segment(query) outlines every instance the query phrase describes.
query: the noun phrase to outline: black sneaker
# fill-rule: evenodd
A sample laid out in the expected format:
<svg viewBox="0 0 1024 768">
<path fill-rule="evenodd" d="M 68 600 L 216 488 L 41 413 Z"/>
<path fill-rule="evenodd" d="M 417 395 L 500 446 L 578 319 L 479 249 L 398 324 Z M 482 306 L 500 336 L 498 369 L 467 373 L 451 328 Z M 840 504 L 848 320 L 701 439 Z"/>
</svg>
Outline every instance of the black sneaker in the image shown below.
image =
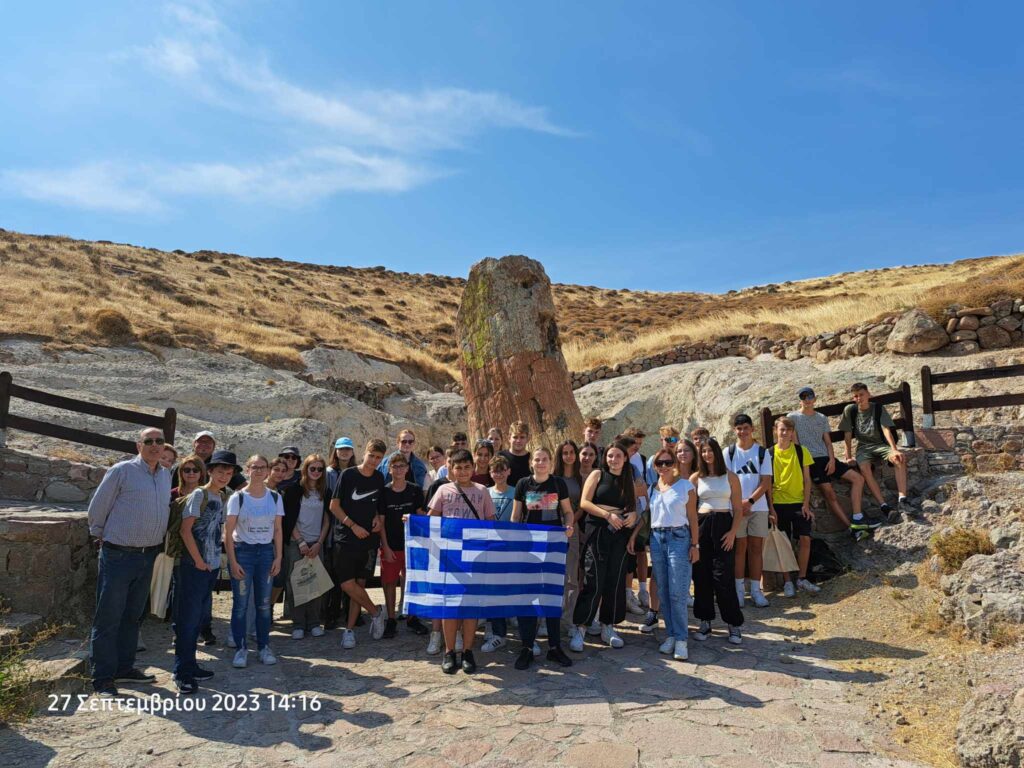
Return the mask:
<svg viewBox="0 0 1024 768">
<path fill-rule="evenodd" d="M 863 515 L 858 519 L 856 518 L 852 519 L 851 525 L 851 529 L 868 529 L 873 530 L 879 528 L 883 525 L 883 521 L 877 518 L 868 517 L 867 515 Z"/>
<path fill-rule="evenodd" d="M 217 644 L 217 639 L 212 630 L 213 629 L 207 629 L 201 633 L 204 645 L 213 646 Z"/>
<path fill-rule="evenodd" d="M 477 666 L 472 650 L 465 650 L 462 655 L 462 660 L 461 664 L 463 672 L 467 674 L 474 674 L 477 670 Z"/>
<path fill-rule="evenodd" d="M 93 682 L 93 689 L 96 694 L 101 697 L 119 697 L 119 692 L 115 685 L 113 680 L 102 680 Z"/>
<path fill-rule="evenodd" d="M 339 625 L 339 620 L 335 619 L 336 620 L 331 620 L 325 621 L 324 626 L 324 630 L 327 631 L 337 629 Z"/>
<path fill-rule="evenodd" d="M 648 634 L 653 633 L 657 627 L 659 622 L 658 611 L 652 610 L 648 610 L 644 620 L 639 627 L 640 632 Z"/>
<path fill-rule="evenodd" d="M 564 652 L 560 647 L 554 647 L 556 648 L 549 649 L 546 656 L 547 660 L 554 662 L 563 667 L 572 667 L 573 662 Z"/>
<path fill-rule="evenodd" d="M 423 636 L 429 634 L 430 629 L 423 624 L 417 617 L 409 617 L 407 621 L 407 626 L 410 631 L 417 635 Z"/>
<path fill-rule="evenodd" d="M 146 673 L 136 668 L 117 673 L 114 678 L 114 682 L 125 682 L 150 683 L 156 681 L 156 676 L 151 674 Z"/>
<path fill-rule="evenodd" d="M 911 504 L 908 498 L 904 497 L 898 500 L 898 508 L 908 519 L 918 519 L 920 515 L 919 510 Z"/>
<path fill-rule="evenodd" d="M 445 653 L 441 666 L 443 672 L 450 675 L 457 673 L 459 666 L 456 654 L 453 650 Z"/>
<path fill-rule="evenodd" d="M 519 670 L 525 670 L 529 668 L 534 658 L 533 649 L 524 647 L 520 652 L 515 662 L 515 668 Z"/>
<path fill-rule="evenodd" d="M 389 639 L 396 637 L 397 622 L 393 619 L 386 619 L 385 627 L 383 631 L 382 638 Z"/>
<path fill-rule="evenodd" d="M 880 504 L 880 510 L 886 517 L 888 524 L 899 524 L 902 520 L 902 516 L 899 510 L 894 509 L 886 503 Z"/>
<path fill-rule="evenodd" d="M 199 687 L 197 681 L 193 678 L 181 678 L 175 677 L 174 680 L 175 687 L 180 694 L 192 694 L 196 693 Z"/>
<path fill-rule="evenodd" d="M 873 532 L 869 529 L 855 527 L 851 525 L 850 531 L 855 542 L 860 542 L 869 539 L 873 537 Z"/>
<path fill-rule="evenodd" d="M 197 666 L 192 676 L 197 680 L 202 680 L 209 679 L 213 677 L 215 673 L 211 670 L 203 668 Z"/>
</svg>

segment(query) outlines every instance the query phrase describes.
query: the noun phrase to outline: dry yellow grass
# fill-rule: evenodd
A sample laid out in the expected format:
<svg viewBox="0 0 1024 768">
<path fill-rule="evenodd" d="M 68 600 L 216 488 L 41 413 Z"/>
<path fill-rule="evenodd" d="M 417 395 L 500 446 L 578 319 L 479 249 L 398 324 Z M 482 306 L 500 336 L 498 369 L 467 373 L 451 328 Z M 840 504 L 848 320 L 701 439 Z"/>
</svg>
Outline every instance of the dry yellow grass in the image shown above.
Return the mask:
<svg viewBox="0 0 1024 768">
<path fill-rule="evenodd" d="M 262 259 L 212 252 L 167 252 L 127 245 L 0 232 L 0 304 L 3 308 L 2 336 L 28 335 L 59 345 L 123 343 L 132 339 L 151 348 L 169 345 L 238 353 L 277 367 L 301 367 L 300 351 L 319 345 L 338 346 L 395 363 L 437 384 L 457 378 L 454 324 L 464 279 L 391 272 L 379 267 L 362 269 Z M 723 295 L 632 291 L 555 284 L 554 293 L 566 358 L 573 371 L 659 352 L 679 343 L 755 333 L 775 338 L 789 338 L 854 325 L 916 304 L 939 314 L 948 303 L 981 303 L 1002 295 L 1024 295 L 1024 255 L 852 273 L 733 291 Z M 96 317 L 104 309 L 120 313 L 128 324 Z"/>
</svg>

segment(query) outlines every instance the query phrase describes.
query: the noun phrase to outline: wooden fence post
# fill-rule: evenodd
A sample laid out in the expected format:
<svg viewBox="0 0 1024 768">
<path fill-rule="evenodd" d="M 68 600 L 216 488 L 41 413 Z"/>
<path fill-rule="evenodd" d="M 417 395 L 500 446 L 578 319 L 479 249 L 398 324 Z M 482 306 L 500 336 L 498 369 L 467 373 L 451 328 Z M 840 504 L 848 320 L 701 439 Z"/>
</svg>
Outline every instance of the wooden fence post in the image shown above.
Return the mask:
<svg viewBox="0 0 1024 768">
<path fill-rule="evenodd" d="M 173 408 L 169 408 L 165 410 L 163 431 L 165 442 L 173 446 L 176 430 L 176 410 Z"/>
<path fill-rule="evenodd" d="M 763 407 L 761 410 L 761 421 L 763 444 L 767 447 L 773 446 L 773 427 L 774 419 L 770 407 Z"/>
<path fill-rule="evenodd" d="M 933 401 L 933 392 L 932 373 L 930 367 L 926 365 L 921 367 L 922 412 L 923 410 L 922 426 L 926 429 L 934 428 L 935 424 Z"/>
<path fill-rule="evenodd" d="M 6 434 L 10 403 L 10 390 L 12 382 L 12 375 L 5 371 L 0 374 L 0 448 L 6 447 Z"/>
</svg>

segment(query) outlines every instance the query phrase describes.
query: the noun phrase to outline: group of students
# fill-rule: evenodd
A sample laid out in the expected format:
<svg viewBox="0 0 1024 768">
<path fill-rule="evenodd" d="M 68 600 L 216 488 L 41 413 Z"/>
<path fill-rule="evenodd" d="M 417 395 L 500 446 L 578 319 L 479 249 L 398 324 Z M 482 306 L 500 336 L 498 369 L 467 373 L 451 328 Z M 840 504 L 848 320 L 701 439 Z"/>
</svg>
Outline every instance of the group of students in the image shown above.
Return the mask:
<svg viewBox="0 0 1024 768">
<path fill-rule="evenodd" d="M 836 458 L 827 417 L 814 411 L 815 393 L 807 386 L 797 393 L 801 408 L 776 421 L 771 449 L 754 441 L 752 418 L 742 413 L 733 418 L 734 443 L 725 448 L 700 426 L 686 438 L 671 424 L 659 428 L 660 447 L 646 460 L 639 451 L 646 434 L 633 427 L 603 445 L 599 418 L 587 418 L 581 443 L 568 439 L 551 451 L 542 447 L 529 451 L 529 426 L 514 421 L 506 450 L 502 429 L 494 427 L 470 447 L 467 434 L 456 432 L 447 450 L 432 444 L 419 459 L 413 430 L 401 430 L 393 451 L 381 440 L 369 440 L 359 461 L 351 438 L 336 439 L 327 458 L 287 447 L 273 460 L 254 454 L 241 469 L 230 451 L 216 451 L 211 433 L 197 434 L 193 454 L 177 461 L 167 553 L 177 557 L 173 607 L 176 638 L 175 682 L 187 694 L 209 673 L 194 663 L 198 637 L 215 644 L 210 625 L 211 591 L 219 568 L 222 539 L 229 566 L 233 596 L 230 645 L 236 648 L 234 666 L 246 666 L 248 636 L 255 634 L 259 661 L 276 663 L 268 642 L 272 608 L 282 589 L 295 640 L 341 626 L 341 647 L 352 649 L 365 611 L 373 639 L 395 637 L 399 619 L 397 596 L 405 574 L 404 518 L 413 513 L 561 526 L 569 540 L 562 616 L 539 622 L 536 617 L 487 620 L 481 650 L 490 654 L 508 645 L 509 623 L 516 622 L 522 645 L 514 666 L 526 670 L 541 652 L 537 639 L 547 637 L 547 660 L 566 668 L 574 663 L 561 646 L 564 634 L 571 652 L 582 652 L 587 634 L 616 649 L 625 643 L 616 628 L 629 612 L 642 616 L 640 632 L 651 633 L 663 622 L 662 653 L 686 660 L 688 637 L 703 642 L 712 636 L 716 607 L 727 628 L 726 641 L 740 645 L 747 597 L 758 607 L 769 605 L 761 585 L 763 542 L 773 524 L 797 541 L 798 572 L 784 575 L 784 596 L 820 591 L 807 577 L 812 525 L 811 487 L 817 485 L 831 510 L 859 540 L 882 523 L 865 517 L 861 508 L 865 484 L 890 522 L 915 511 L 906 498 L 905 463 L 888 413 L 872 402 L 866 385 L 856 384 L 839 428 L 846 436 L 847 464 Z M 425 621 L 408 615 L 406 628 L 428 638 L 427 654 L 443 654 L 442 671 L 474 673 L 477 620 Z M 322 598 L 294 606 L 286 578 L 300 558 L 322 558 L 336 586 Z M 896 509 L 886 504 L 871 469 L 873 460 L 886 460 L 895 467 L 899 494 Z M 385 604 L 376 606 L 365 588 L 379 561 Z M 841 480 L 851 484 L 852 515 L 841 508 L 830 483 Z M 168 445 L 163 462 L 169 466 L 178 458 Z M 688 607 L 699 624 L 692 634 L 688 628 Z"/>
</svg>

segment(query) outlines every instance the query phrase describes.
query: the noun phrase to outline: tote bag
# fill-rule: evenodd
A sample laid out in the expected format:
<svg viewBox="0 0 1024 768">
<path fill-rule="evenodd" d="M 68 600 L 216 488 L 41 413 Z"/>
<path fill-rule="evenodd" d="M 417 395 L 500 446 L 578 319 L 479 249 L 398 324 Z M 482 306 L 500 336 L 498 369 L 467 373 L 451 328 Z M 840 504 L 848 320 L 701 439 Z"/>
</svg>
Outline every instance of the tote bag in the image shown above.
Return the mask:
<svg viewBox="0 0 1024 768">
<path fill-rule="evenodd" d="M 335 586 L 320 557 L 309 558 L 303 557 L 295 563 L 290 574 L 289 585 L 292 591 L 294 605 L 298 606 L 306 603 L 327 592 Z"/>
<path fill-rule="evenodd" d="M 151 613 L 161 619 L 165 617 L 168 609 L 170 587 L 175 563 L 175 559 L 162 552 L 156 556 L 153 567 L 150 590 Z"/>
<path fill-rule="evenodd" d="M 769 535 L 765 538 L 763 553 L 763 567 L 764 571 L 785 573 L 798 570 L 798 563 L 791 543 L 788 537 L 773 524 L 770 529 Z"/>
</svg>

